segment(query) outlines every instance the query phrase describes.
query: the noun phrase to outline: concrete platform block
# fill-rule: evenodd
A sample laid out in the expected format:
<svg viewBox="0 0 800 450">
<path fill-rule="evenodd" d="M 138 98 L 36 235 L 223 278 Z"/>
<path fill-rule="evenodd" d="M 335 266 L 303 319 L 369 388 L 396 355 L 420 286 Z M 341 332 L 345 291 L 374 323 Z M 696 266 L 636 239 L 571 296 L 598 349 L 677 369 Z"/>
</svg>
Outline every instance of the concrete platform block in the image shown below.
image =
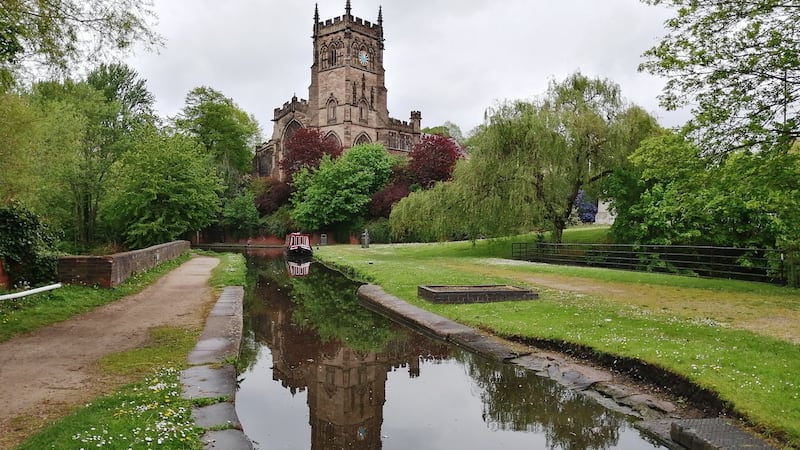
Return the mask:
<svg viewBox="0 0 800 450">
<path fill-rule="evenodd" d="M 690 450 L 732 450 L 737 449 L 760 450 L 777 450 L 765 441 L 744 431 L 725 419 L 714 418 L 710 419 L 693 419 L 677 420 L 671 424 L 670 433 L 671 439 Z"/>
</svg>

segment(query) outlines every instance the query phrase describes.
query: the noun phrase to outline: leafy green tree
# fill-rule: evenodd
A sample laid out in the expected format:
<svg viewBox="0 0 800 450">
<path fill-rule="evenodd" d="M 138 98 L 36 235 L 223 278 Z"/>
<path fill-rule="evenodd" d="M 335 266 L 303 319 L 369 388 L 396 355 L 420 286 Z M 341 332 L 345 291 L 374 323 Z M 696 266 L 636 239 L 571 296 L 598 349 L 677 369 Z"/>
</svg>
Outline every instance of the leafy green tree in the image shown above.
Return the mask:
<svg viewBox="0 0 800 450">
<path fill-rule="evenodd" d="M 367 208 L 372 194 L 380 190 L 388 182 L 395 161 L 380 144 L 361 144 L 350 149 L 341 157 L 335 160 L 325 154 L 318 169 L 313 171 L 303 170 L 296 174 L 294 180 L 296 191 L 292 196 L 293 209 L 292 217 L 300 227 L 311 230 L 320 230 L 331 228 L 346 231 L 361 222 L 367 213 Z"/>
<path fill-rule="evenodd" d="M 52 151 L 58 150 L 60 164 L 46 165 L 41 169 L 39 201 L 42 211 L 62 211 L 66 208 L 70 211 L 62 216 L 61 223 L 78 247 L 88 247 L 100 239 L 97 220 L 100 206 L 109 187 L 109 173 L 113 164 L 126 152 L 130 150 L 139 137 L 142 128 L 150 125 L 154 121 L 151 113 L 153 98 L 136 72 L 126 66 L 118 65 L 102 65 L 88 74 L 86 83 L 69 80 L 62 82 L 43 82 L 34 84 L 32 98 L 42 117 L 44 133 L 43 147 L 39 160 L 44 161 L 52 158 Z"/>
<path fill-rule="evenodd" d="M 222 223 L 227 229 L 232 231 L 236 237 L 244 237 L 249 236 L 256 232 L 259 226 L 259 213 L 255 203 L 255 194 L 251 191 L 247 191 L 232 199 L 226 199 L 223 204 L 222 213 Z"/>
<path fill-rule="evenodd" d="M 740 148 L 753 148 L 787 150 L 800 135 L 800 58 L 797 50 L 800 46 L 800 18 L 797 1 L 779 2 L 768 0 L 742 1 L 690 0 L 642 0 L 650 5 L 665 5 L 675 10 L 676 15 L 665 23 L 669 31 L 658 45 L 647 51 L 640 69 L 668 78 L 661 101 L 668 108 L 675 108 L 689 104 L 693 106 L 695 118 L 689 123 L 692 138 L 707 151 L 722 154 Z"/>
<path fill-rule="evenodd" d="M 196 138 L 204 145 L 207 153 L 211 156 L 226 184 L 228 192 L 227 197 L 234 198 L 242 188 L 242 175 L 250 171 L 253 152 L 256 143 L 259 139 L 259 128 L 255 118 L 242 110 L 231 99 L 226 97 L 220 92 L 208 87 L 199 87 L 192 90 L 186 97 L 186 105 L 175 122 L 179 129 Z"/>
<path fill-rule="evenodd" d="M 49 68 L 64 73 L 85 62 L 97 62 L 112 55 L 124 53 L 139 42 L 149 47 L 160 45 L 162 40 L 151 28 L 155 17 L 152 11 L 152 1 L 134 2 L 123 0 L 4 0 L 0 7 L 0 88 L 9 86 L 15 73 L 26 67 L 37 71 L 42 68 Z"/>
<path fill-rule="evenodd" d="M 29 105 L 25 98 L 17 94 L 8 93 L 0 95 L 0 165 L 3 173 L 0 177 L 0 206 L 8 204 L 12 199 L 18 198 L 26 192 L 30 191 L 34 185 L 32 172 L 35 166 L 33 155 L 37 147 L 39 126 L 35 112 Z"/>
<path fill-rule="evenodd" d="M 452 139 L 460 145 L 464 145 L 465 139 L 463 133 L 458 125 L 449 121 L 445 121 L 443 125 L 432 127 L 426 127 L 421 130 L 424 134 L 444 136 Z"/>
<path fill-rule="evenodd" d="M 106 217 L 129 246 L 139 248 L 174 240 L 189 232 L 202 229 L 212 223 L 220 211 L 221 204 L 220 195 L 223 185 L 202 145 L 193 139 L 182 135 L 169 135 L 154 132 L 144 137 L 135 150 L 126 154 L 115 167 L 115 188 L 108 201 Z"/>
<path fill-rule="evenodd" d="M 630 158 L 632 166 L 621 173 L 615 173 L 607 187 L 613 199 L 612 203 L 618 215 L 612 229 L 616 241 L 647 244 L 698 245 L 777 248 L 800 239 L 800 228 L 796 225 L 800 219 L 796 206 L 796 200 L 800 194 L 800 155 L 793 153 L 783 154 L 765 153 L 751 154 L 736 152 L 720 163 L 678 134 L 669 133 L 643 141 L 641 146 Z"/>
<path fill-rule="evenodd" d="M 626 104 L 623 100 L 618 85 L 608 80 L 589 78 L 577 72 L 560 83 L 552 82 L 545 96 L 536 103 L 518 102 L 501 106 L 489 120 L 484 130 L 471 141 L 474 147 L 470 163 L 462 175 L 463 181 L 473 186 L 474 195 L 467 197 L 470 208 L 481 208 L 482 197 L 486 197 L 495 208 L 503 206 L 509 221 L 496 221 L 487 231 L 500 232 L 495 225 L 510 226 L 509 231 L 517 230 L 528 221 L 528 226 L 546 225 L 551 231 L 555 241 L 560 243 L 561 233 L 568 223 L 579 192 L 598 190 L 601 182 L 618 166 L 625 164 L 625 159 L 638 145 L 641 140 L 659 129 L 654 119 L 639 107 Z M 485 214 L 486 220 L 496 220 L 491 214 Z"/>
<path fill-rule="evenodd" d="M 618 86 L 608 80 L 591 79 L 577 72 L 560 83 L 552 82 L 545 96 L 534 103 L 519 101 L 500 105 L 469 143 L 472 148 L 469 159 L 456 166 L 451 185 L 410 196 L 400 202 L 389 218 L 396 236 L 412 235 L 442 238 L 458 237 L 461 233 L 470 238 L 505 235 L 543 227 L 550 228 L 555 241 L 560 242 L 562 231 L 569 222 L 578 195 L 581 191 L 600 190 L 600 181 L 607 177 L 615 167 L 625 164 L 626 158 L 638 145 L 640 141 L 658 129 L 655 120 L 640 108 L 628 105 L 622 100 Z M 420 230 L 427 224 L 432 228 L 428 233 Z"/>
</svg>

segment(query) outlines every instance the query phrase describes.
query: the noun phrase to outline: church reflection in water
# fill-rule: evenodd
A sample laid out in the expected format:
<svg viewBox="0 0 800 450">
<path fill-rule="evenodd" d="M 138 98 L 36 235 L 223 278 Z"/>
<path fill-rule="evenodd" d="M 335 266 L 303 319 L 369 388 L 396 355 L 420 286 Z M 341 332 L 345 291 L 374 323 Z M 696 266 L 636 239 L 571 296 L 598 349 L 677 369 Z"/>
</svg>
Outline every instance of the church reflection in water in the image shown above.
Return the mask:
<svg viewBox="0 0 800 450">
<path fill-rule="evenodd" d="M 272 363 L 272 379 L 293 395 L 304 392 L 307 404 L 311 449 L 383 449 L 382 427 L 389 427 L 393 436 L 392 444 L 426 432 L 405 421 L 401 424 L 384 422 L 387 382 L 391 375 L 392 403 L 403 397 L 437 395 L 436 387 L 428 386 L 442 381 L 421 372 L 448 365 L 458 365 L 453 376 L 467 377 L 463 396 L 477 395 L 479 404 L 471 414 L 485 425 L 468 431 L 445 429 L 446 417 L 465 412 L 449 410 L 453 405 L 442 404 L 440 411 L 412 411 L 413 416 L 427 414 L 439 434 L 448 434 L 448 446 L 434 448 L 480 448 L 475 433 L 487 433 L 492 441 L 501 433 L 527 436 L 527 445 L 512 445 L 503 448 L 538 448 L 532 442 L 540 442 L 539 447 L 569 449 L 660 448 L 631 431 L 625 416 L 607 410 L 583 395 L 563 389 L 555 383 L 513 366 L 495 363 L 415 333 L 361 307 L 358 303 L 355 284 L 338 273 L 315 264 L 305 277 L 288 277 L 286 263 L 280 259 L 251 258 L 247 262 L 255 290 L 246 300 L 246 327 L 250 332 L 243 341 L 242 363 L 254 367 L 261 347 L 268 346 Z M 416 379 L 414 391 L 398 393 L 397 376 Z M 635 434 L 633 447 L 620 441 L 621 433 Z M 277 442 L 264 442 L 268 448 L 288 448 Z M 430 390 L 421 393 L 415 390 L 421 385 Z M 264 408 L 271 407 L 265 399 Z"/>
<path fill-rule="evenodd" d="M 348 448 L 357 449 L 381 449 L 381 429 L 388 371 L 406 367 L 411 377 L 419 377 L 421 360 L 447 359 L 452 351 L 449 345 L 432 341 L 415 333 L 399 333 L 390 322 L 358 306 L 355 297 L 356 284 L 322 267 L 315 266 L 314 277 L 287 280 L 283 284 L 279 278 L 262 277 L 257 284 L 256 299 L 268 299 L 268 308 L 251 307 L 249 317 L 255 340 L 267 345 L 272 353 L 274 380 L 293 393 L 306 391 L 310 417 L 312 449 Z M 341 333 L 326 340 L 320 335 L 337 327 Z M 296 267 L 287 265 L 287 274 L 294 278 L 300 275 Z M 342 342 L 352 342 L 359 351 Z M 312 275 L 307 267 L 301 275 Z M 357 334 L 360 329 L 370 330 L 365 334 Z"/>
</svg>

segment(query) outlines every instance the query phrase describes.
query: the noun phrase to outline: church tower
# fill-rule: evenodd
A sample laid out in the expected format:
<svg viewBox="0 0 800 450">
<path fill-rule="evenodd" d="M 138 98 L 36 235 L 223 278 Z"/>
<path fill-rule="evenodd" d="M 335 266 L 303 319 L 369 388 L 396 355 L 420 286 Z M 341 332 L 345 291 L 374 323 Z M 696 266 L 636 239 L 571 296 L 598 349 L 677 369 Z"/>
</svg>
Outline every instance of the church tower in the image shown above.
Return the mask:
<svg viewBox="0 0 800 450">
<path fill-rule="evenodd" d="M 351 6 L 348 0 L 345 9 L 345 15 L 323 22 L 319 20 L 318 8 L 315 12 L 313 32 L 313 63 L 311 67 L 311 83 L 309 89 L 309 108 L 312 119 L 324 133 L 347 147 L 365 142 L 376 142 L 380 140 L 377 129 L 385 128 L 389 123 L 383 54 L 384 48 L 382 11 L 379 7 L 377 24 L 354 17 L 351 13 Z"/>
<path fill-rule="evenodd" d="M 383 11 L 379 6 L 376 23 L 372 23 L 352 15 L 351 2 L 346 0 L 344 15 L 325 20 L 320 20 L 318 4 L 316 5 L 313 18 L 311 79 L 307 101 L 294 96 L 274 111 L 272 139 L 256 148 L 253 168 L 259 176 L 283 177 L 278 167 L 283 157 L 286 142 L 299 128 L 312 127 L 319 128 L 326 138 L 335 141 L 345 149 L 364 143 L 380 143 L 392 154 L 407 154 L 421 139 L 421 112 L 412 110 L 408 122 L 389 117 L 385 80 Z"/>
</svg>

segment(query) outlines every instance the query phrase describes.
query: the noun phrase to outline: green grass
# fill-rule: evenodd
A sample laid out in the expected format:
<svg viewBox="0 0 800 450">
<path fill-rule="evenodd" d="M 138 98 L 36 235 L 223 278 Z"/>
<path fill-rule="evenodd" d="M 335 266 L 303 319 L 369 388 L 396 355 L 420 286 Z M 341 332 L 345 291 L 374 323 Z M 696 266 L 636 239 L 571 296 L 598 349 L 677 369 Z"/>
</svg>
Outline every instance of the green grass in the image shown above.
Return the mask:
<svg viewBox="0 0 800 450">
<path fill-rule="evenodd" d="M 199 336 L 199 330 L 194 330 L 170 327 L 162 327 L 149 330 L 149 337 L 145 345 L 125 352 L 111 354 L 104 357 L 99 361 L 99 367 L 105 373 L 130 377 L 134 377 L 138 379 L 163 367 L 183 367 L 188 353 L 193 349 Z"/>
<path fill-rule="evenodd" d="M 220 259 L 220 264 L 213 269 L 211 277 L 208 284 L 218 291 L 227 286 L 243 286 L 245 283 L 247 269 L 244 255 L 237 253 L 226 253 L 202 252 L 202 254 L 215 257 Z"/>
<path fill-rule="evenodd" d="M 140 274 L 136 274 L 115 288 L 109 289 L 72 285 L 68 285 L 58 289 L 14 300 L 0 301 L 0 342 L 4 342 L 19 334 L 33 331 L 37 329 L 66 319 L 141 291 L 160 277 L 187 261 L 191 256 L 187 254 L 173 260 L 162 263 L 148 271 Z"/>
<path fill-rule="evenodd" d="M 366 250 L 355 246 L 322 247 L 315 255 L 328 264 L 344 267 L 352 274 L 381 285 L 388 292 L 413 304 L 466 324 L 494 331 L 499 335 L 560 341 L 582 345 L 602 353 L 639 359 L 684 376 L 698 385 L 716 392 L 740 414 L 766 433 L 782 437 L 789 445 L 800 446 L 800 386 L 795 375 L 800 372 L 800 346 L 771 335 L 772 329 L 756 332 L 745 328 L 765 317 L 796 317 L 800 308 L 800 291 L 761 283 L 736 282 L 669 275 L 503 262 L 494 259 L 502 255 L 492 250 L 511 242 L 505 240 L 497 242 L 407 245 L 375 245 Z M 508 284 L 533 286 L 541 295 L 538 301 L 461 305 L 434 305 L 417 298 L 416 289 L 420 284 Z M 597 291 L 572 289 L 579 285 L 602 286 Z M 793 322 L 786 327 L 800 328 Z"/>
<path fill-rule="evenodd" d="M 125 386 L 113 394 L 96 400 L 71 415 L 57 421 L 18 447 L 17 450 L 38 450 L 42 449 L 71 450 L 85 448 L 127 449 L 131 448 L 202 449 L 201 429 L 196 427 L 191 417 L 191 401 L 180 397 L 181 388 L 179 380 L 180 370 L 173 368 L 165 368 L 153 373 L 141 382 Z"/>
</svg>

